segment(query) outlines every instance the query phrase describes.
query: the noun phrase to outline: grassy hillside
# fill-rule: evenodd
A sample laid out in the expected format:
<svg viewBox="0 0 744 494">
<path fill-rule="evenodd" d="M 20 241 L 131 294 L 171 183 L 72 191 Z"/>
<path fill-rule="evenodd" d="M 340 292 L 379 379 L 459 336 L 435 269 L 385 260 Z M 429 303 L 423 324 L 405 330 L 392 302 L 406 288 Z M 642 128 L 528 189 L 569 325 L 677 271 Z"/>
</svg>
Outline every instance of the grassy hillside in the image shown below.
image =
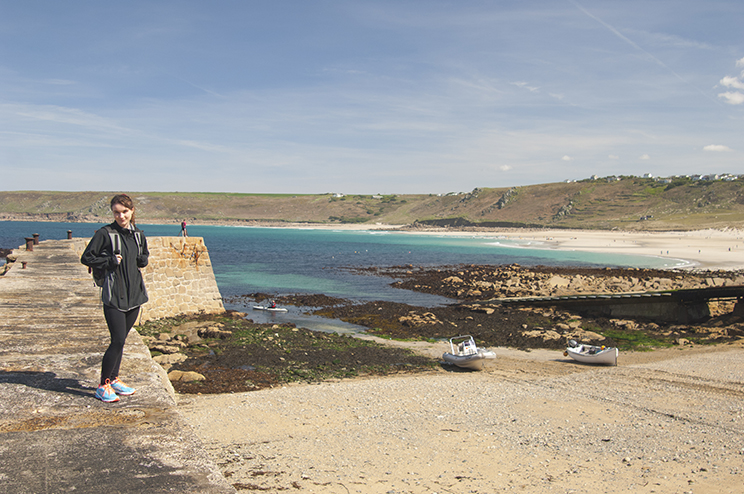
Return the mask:
<svg viewBox="0 0 744 494">
<path fill-rule="evenodd" d="M 314 223 L 413 224 L 481 226 L 605 229 L 682 230 L 705 228 L 744 228 L 744 181 L 698 181 L 679 179 L 671 183 L 639 178 L 625 178 L 615 181 L 601 179 L 567 183 L 553 183 L 510 188 L 479 188 L 467 193 L 440 195 L 398 195 L 386 196 L 352 195 L 336 198 L 332 194 L 309 195 L 206 193 L 131 193 L 137 204 L 137 218 L 142 222 L 172 223 L 185 219 L 190 222 L 295 222 Z M 111 192 L 59 192 L 16 191 L 0 193 L 0 219 L 71 221 L 108 221 Z"/>
</svg>

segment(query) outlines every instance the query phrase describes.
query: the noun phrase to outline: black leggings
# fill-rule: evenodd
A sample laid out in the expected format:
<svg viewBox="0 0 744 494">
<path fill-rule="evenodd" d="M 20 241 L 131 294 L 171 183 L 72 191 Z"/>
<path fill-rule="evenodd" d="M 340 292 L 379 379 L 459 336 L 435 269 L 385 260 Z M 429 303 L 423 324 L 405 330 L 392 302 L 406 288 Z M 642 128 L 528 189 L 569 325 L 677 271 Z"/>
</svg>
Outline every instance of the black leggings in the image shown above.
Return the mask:
<svg viewBox="0 0 744 494">
<path fill-rule="evenodd" d="M 139 307 L 124 312 L 107 305 L 103 305 L 104 316 L 108 326 L 111 338 L 111 342 L 103 356 L 101 376 L 101 385 L 105 384 L 107 380 L 113 382 L 118 376 L 125 343 L 128 333 L 135 323 L 139 314 Z"/>
</svg>

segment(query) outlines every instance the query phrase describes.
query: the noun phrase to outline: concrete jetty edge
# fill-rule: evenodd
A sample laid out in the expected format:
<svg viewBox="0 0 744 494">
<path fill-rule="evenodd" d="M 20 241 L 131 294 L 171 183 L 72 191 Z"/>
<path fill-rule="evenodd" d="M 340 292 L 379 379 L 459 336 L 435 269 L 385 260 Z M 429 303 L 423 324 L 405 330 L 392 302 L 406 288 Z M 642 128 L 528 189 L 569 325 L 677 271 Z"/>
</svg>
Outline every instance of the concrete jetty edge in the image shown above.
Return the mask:
<svg viewBox="0 0 744 494">
<path fill-rule="evenodd" d="M 0 277 L 0 493 L 30 493 L 74 491 L 80 493 L 119 492 L 157 493 L 164 492 L 195 493 L 231 493 L 235 491 L 206 453 L 202 444 L 177 409 L 174 391 L 163 369 L 154 362 L 136 331 L 129 332 L 121 371 L 122 379 L 137 389 L 136 394 L 106 405 L 93 397 L 98 381 L 101 359 L 109 340 L 98 291 L 86 269 L 79 261 L 82 239 L 42 241 L 30 251 L 14 250 L 15 262 L 5 275 Z"/>
</svg>

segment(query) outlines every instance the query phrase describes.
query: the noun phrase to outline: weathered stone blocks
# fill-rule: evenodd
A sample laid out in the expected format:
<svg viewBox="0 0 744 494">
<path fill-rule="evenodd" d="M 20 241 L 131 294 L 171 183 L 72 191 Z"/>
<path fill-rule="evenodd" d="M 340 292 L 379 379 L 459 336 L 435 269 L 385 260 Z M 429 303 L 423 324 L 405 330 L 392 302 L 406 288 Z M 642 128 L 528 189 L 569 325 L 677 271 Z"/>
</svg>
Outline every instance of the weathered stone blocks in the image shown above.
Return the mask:
<svg viewBox="0 0 744 494">
<path fill-rule="evenodd" d="M 142 307 L 140 322 L 183 314 L 210 313 L 224 312 L 224 305 L 217 285 L 208 251 L 202 237 L 147 237 L 150 254 L 150 263 L 142 272 L 150 300 Z"/>
</svg>

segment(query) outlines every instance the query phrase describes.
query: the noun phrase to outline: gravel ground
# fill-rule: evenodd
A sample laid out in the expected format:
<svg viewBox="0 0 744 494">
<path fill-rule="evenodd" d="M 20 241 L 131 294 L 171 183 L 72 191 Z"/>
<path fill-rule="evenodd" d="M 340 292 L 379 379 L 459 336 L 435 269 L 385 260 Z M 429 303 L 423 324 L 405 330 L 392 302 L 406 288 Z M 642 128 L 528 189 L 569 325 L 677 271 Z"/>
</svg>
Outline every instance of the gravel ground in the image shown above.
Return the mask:
<svg viewBox="0 0 744 494">
<path fill-rule="evenodd" d="M 622 354 L 618 367 L 595 367 L 578 364 L 551 350 L 521 351 L 496 348 L 497 356 L 482 372 L 465 372 L 444 367 L 439 372 L 284 387 L 246 393 L 180 396 L 180 408 L 230 482 L 240 491 L 331 493 L 407 493 L 574 492 L 742 493 L 744 482 L 744 345 L 734 344 Z M 424 354 L 441 355 L 442 345 L 421 343 L 410 344 Z"/>
</svg>

